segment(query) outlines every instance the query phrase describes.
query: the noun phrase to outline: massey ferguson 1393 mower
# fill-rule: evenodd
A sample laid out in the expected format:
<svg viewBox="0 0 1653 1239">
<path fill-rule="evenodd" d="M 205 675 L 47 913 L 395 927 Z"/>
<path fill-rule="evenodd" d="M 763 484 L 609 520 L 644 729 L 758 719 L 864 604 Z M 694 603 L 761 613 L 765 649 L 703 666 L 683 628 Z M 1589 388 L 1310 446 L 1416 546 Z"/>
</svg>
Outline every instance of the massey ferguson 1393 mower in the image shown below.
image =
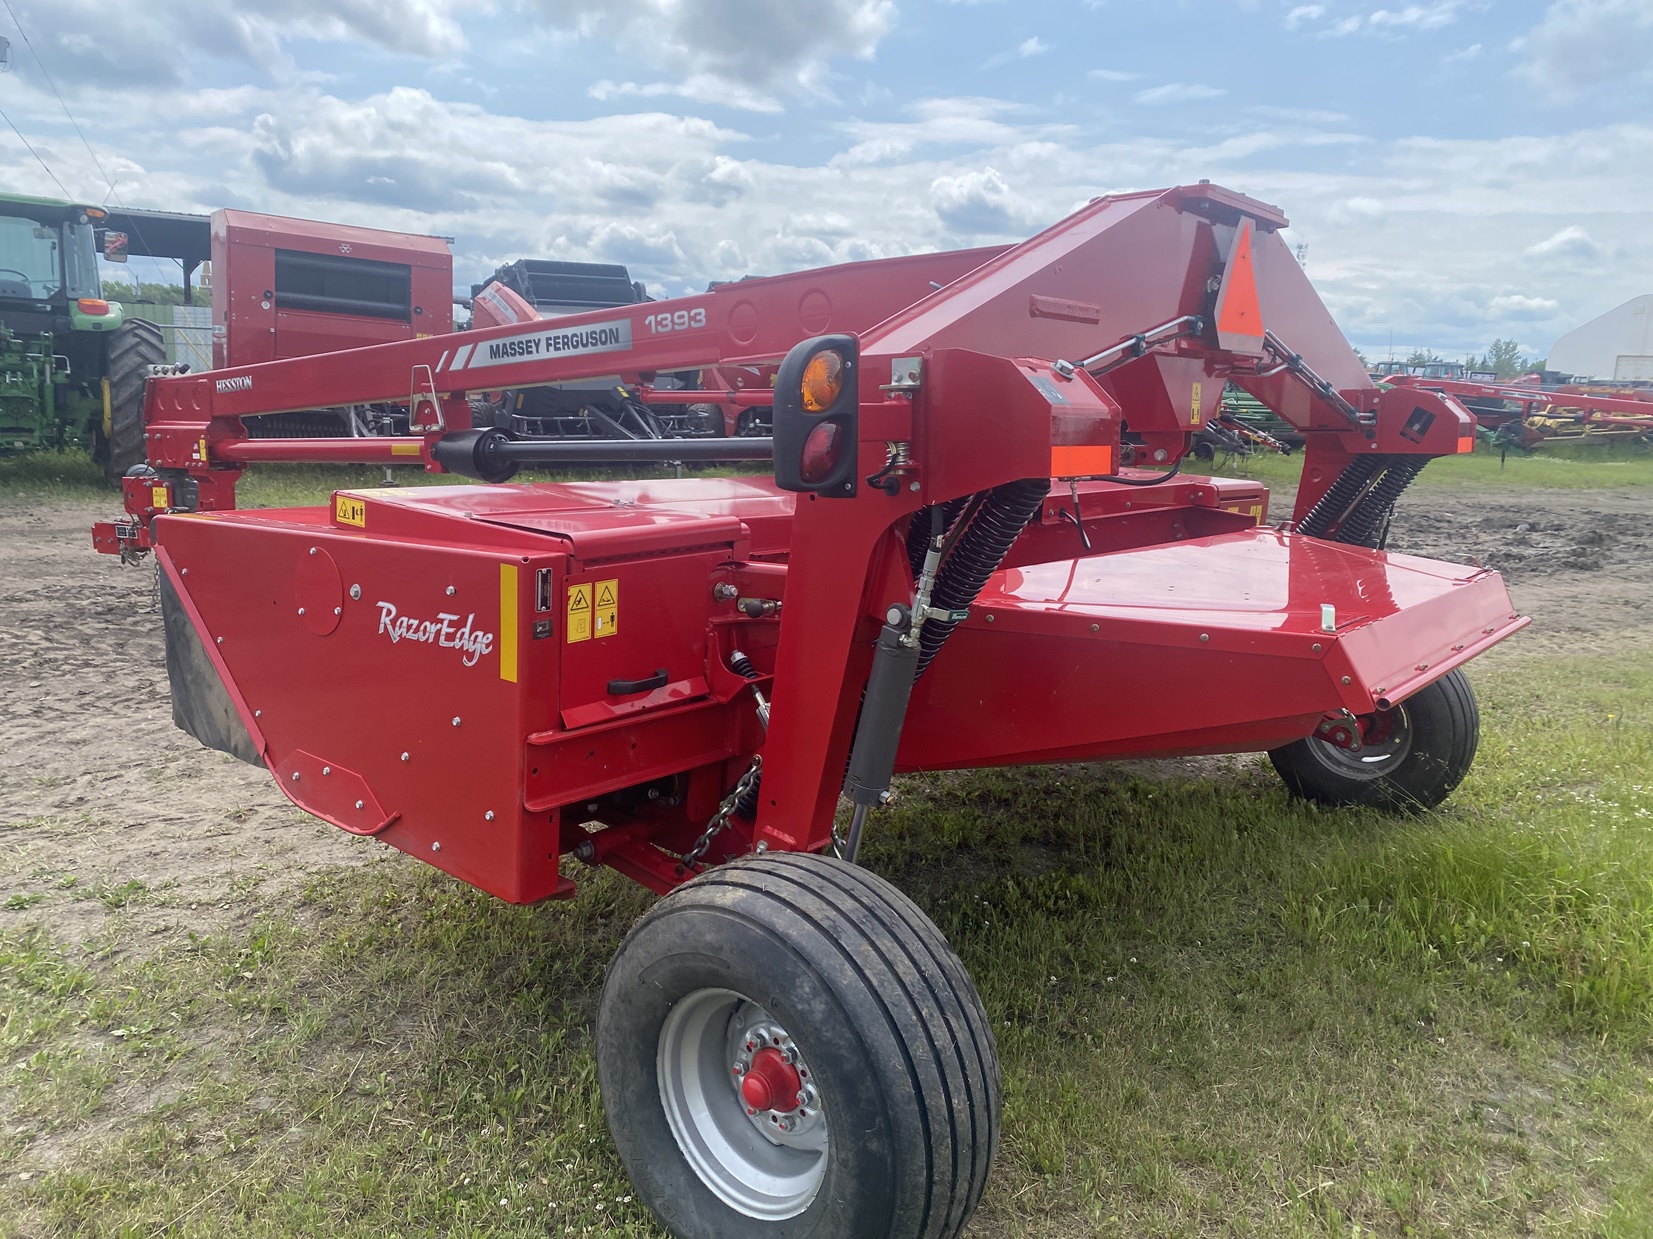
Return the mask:
<svg viewBox="0 0 1653 1239">
<path fill-rule="evenodd" d="M 918 907 L 854 861 L 897 772 L 1117 757 L 1267 751 L 1293 793 L 1324 803 L 1429 809 L 1450 793 L 1473 761 L 1479 720 L 1460 665 L 1523 626 L 1496 573 L 1383 552 L 1394 500 L 1431 457 L 1471 450 L 1475 422 L 1450 395 L 1373 387 L 1278 234 L 1287 221 L 1274 207 L 1204 184 L 1100 199 L 1027 242 L 984 258 L 941 254 L 745 282 L 677 300 L 151 382 L 147 407 L 151 465 L 125 478 L 128 516 L 95 531 L 102 550 L 159 557 L 176 719 L 203 742 L 266 765 L 295 804 L 353 834 L 374 836 L 506 900 L 523 903 L 573 895 L 565 862 L 611 866 L 665 896 L 631 931 L 609 969 L 596 1024 L 599 1077 L 612 1136 L 642 1198 L 675 1235 L 955 1236 L 977 1206 L 1000 1135 L 999 1073 L 989 1021 L 959 960 Z M 717 397 L 774 404 L 773 438 L 549 444 L 468 426 L 467 393 L 613 375 L 650 396 L 651 375 L 779 364 L 773 389 Z M 1231 380 L 1302 431 L 1305 469 L 1291 521 L 1266 525 L 1267 492 L 1253 483 L 1179 475 L 1176 466 Z M 285 459 L 420 462 L 488 485 L 338 492 L 328 508 L 233 512 L 234 485 L 245 463 Z M 519 466 L 592 457 L 649 460 L 773 458 L 773 477 L 501 486 Z M 240 415 L 407 398 L 417 435 L 371 440 L 250 440 Z"/>
</svg>

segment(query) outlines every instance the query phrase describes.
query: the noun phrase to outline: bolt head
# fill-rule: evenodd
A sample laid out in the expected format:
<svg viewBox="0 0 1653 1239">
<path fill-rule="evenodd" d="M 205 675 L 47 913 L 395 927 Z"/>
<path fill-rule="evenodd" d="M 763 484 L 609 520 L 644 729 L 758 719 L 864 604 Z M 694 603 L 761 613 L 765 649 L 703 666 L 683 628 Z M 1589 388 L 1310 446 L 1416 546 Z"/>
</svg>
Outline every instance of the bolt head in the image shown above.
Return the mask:
<svg viewBox="0 0 1653 1239">
<path fill-rule="evenodd" d="M 456 586 L 450 585 L 446 587 L 445 594 L 452 597 L 456 592 Z"/>
<path fill-rule="evenodd" d="M 433 853 L 440 852 L 441 848 L 440 842 L 434 841 L 432 842 L 431 849 Z"/>
<path fill-rule="evenodd" d="M 364 801 L 359 799 L 355 803 L 355 809 L 360 810 L 364 808 Z"/>
<path fill-rule="evenodd" d="M 400 760 L 407 763 L 410 759 L 410 753 L 404 751 L 400 756 Z"/>
<path fill-rule="evenodd" d="M 299 781 L 300 777 L 300 772 L 294 771 L 291 775 L 291 781 Z"/>
<path fill-rule="evenodd" d="M 322 772 L 324 776 L 330 776 L 331 772 L 330 766 L 324 766 Z"/>
<path fill-rule="evenodd" d="M 1341 684 L 1345 686 L 1351 685 L 1351 676 L 1344 675 L 1346 676 L 1341 677 Z"/>
<path fill-rule="evenodd" d="M 460 716 L 455 716 L 452 720 L 452 726 L 459 727 L 462 721 Z"/>
<path fill-rule="evenodd" d="M 360 584 L 353 584 L 350 589 L 349 594 L 352 600 L 359 600 L 362 595 Z"/>
<path fill-rule="evenodd" d="M 305 607 L 299 607 L 296 613 L 300 616 L 303 616 L 305 613 Z"/>
<path fill-rule="evenodd" d="M 493 821 L 495 817 L 494 811 L 490 810 L 485 812 L 485 821 Z"/>
</svg>

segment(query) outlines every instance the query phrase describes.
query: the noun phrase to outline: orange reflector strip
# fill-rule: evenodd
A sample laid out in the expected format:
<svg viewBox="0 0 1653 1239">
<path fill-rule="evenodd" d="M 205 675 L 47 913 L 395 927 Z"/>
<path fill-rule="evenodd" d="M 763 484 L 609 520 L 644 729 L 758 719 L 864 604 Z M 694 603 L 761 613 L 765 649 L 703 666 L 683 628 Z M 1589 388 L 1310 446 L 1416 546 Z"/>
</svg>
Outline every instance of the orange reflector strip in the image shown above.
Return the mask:
<svg viewBox="0 0 1653 1239">
<path fill-rule="evenodd" d="M 1101 475 L 1110 475 L 1113 471 L 1113 450 L 1111 446 L 1101 445 L 1053 445 L 1051 449 L 1051 477 L 1071 477 Z"/>
<path fill-rule="evenodd" d="M 1472 436 L 1461 438 L 1457 441 L 1457 453 L 1460 454 L 1472 453 L 1475 448 L 1475 438 Z"/>
<path fill-rule="evenodd" d="M 1265 334 L 1254 269 L 1252 240 L 1253 228 L 1251 219 L 1244 219 L 1237 230 L 1223 277 L 1216 309 L 1216 325 L 1220 346 L 1240 352 L 1251 346 L 1260 346 Z"/>
<path fill-rule="evenodd" d="M 394 456 L 420 456 L 420 445 L 416 443 L 392 443 L 390 453 Z"/>
</svg>

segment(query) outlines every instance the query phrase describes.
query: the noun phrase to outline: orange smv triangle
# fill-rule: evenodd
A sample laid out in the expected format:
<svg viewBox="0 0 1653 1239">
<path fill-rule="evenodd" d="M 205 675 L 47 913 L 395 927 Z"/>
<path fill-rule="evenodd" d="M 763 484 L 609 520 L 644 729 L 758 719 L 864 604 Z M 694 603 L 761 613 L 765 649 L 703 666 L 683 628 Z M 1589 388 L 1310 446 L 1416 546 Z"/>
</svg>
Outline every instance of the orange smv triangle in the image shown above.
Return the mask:
<svg viewBox="0 0 1653 1239">
<path fill-rule="evenodd" d="M 1256 284 L 1252 247 L 1253 221 L 1248 218 L 1242 220 L 1235 237 L 1216 304 L 1216 324 L 1219 346 L 1228 351 L 1254 353 L 1261 351 L 1265 334 Z"/>
</svg>

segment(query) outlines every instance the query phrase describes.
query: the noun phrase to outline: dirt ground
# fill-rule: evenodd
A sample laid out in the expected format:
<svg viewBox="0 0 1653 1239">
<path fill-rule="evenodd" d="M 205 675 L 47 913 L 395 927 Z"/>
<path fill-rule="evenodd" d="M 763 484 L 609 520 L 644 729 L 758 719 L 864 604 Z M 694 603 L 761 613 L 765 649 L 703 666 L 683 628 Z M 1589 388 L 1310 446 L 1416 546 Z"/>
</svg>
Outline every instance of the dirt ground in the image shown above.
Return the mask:
<svg viewBox="0 0 1653 1239">
<path fill-rule="evenodd" d="M 137 911 L 157 918 L 156 931 L 204 931 L 237 919 L 236 888 L 255 877 L 269 890 L 327 863 L 363 863 L 372 847 L 301 815 L 283 798 L 266 773 L 204 748 L 172 727 L 159 616 L 151 610 L 152 570 L 125 567 L 92 551 L 87 529 L 103 507 L 78 502 L 38 508 L 0 503 L 0 693 L 8 704 L 0 723 L 0 816 L 6 847 L 0 855 L 0 902 L 43 876 L 75 875 L 79 890 L 111 891 L 109 899 L 55 899 L 28 911 L 61 940 L 83 941 L 97 934 L 127 882 L 168 892 L 164 905 Z M 1593 653 L 1653 639 L 1653 494 L 1525 489 L 1507 496 L 1426 491 L 1411 494 L 1397 515 L 1393 550 L 1478 563 L 1503 571 L 1518 605 L 1535 619 L 1533 627 L 1487 657 L 1511 658 L 1535 651 Z M 1276 491 L 1277 512 L 1290 498 Z"/>
</svg>

